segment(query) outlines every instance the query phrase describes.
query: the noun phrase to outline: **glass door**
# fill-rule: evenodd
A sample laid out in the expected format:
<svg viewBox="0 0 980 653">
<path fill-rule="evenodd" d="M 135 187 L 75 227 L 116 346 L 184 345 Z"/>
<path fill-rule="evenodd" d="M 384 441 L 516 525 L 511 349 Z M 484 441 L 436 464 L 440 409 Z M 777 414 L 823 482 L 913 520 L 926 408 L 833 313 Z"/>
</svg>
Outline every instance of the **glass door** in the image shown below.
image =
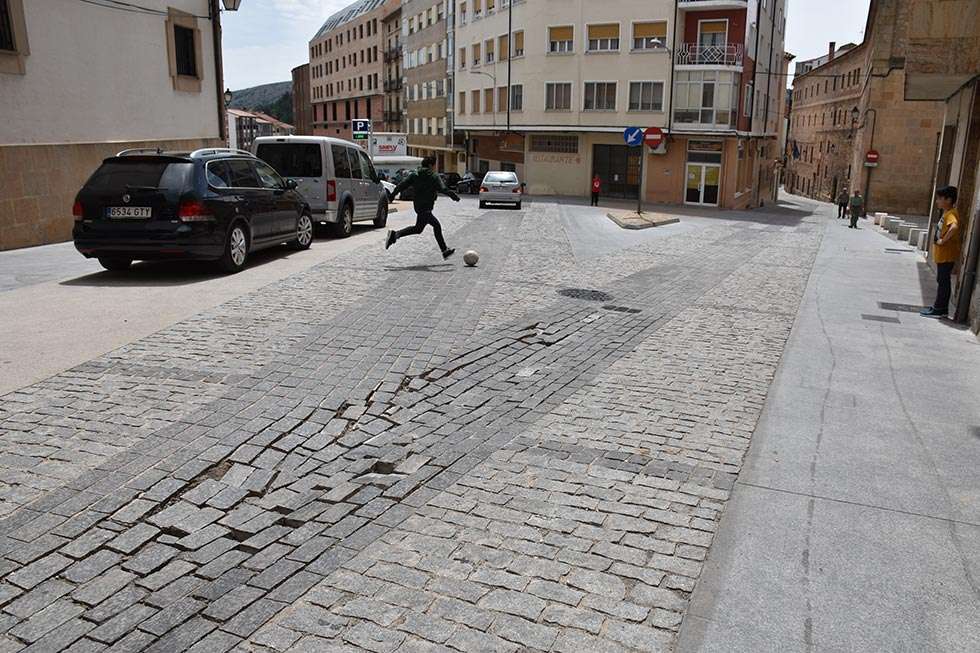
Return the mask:
<svg viewBox="0 0 980 653">
<path fill-rule="evenodd" d="M 712 206 L 718 206 L 720 185 L 720 165 L 688 163 L 685 198 L 685 203 Z"/>
<path fill-rule="evenodd" d="M 701 204 L 701 193 L 703 174 L 703 166 L 698 164 L 687 164 L 687 177 L 685 203 Z"/>
</svg>

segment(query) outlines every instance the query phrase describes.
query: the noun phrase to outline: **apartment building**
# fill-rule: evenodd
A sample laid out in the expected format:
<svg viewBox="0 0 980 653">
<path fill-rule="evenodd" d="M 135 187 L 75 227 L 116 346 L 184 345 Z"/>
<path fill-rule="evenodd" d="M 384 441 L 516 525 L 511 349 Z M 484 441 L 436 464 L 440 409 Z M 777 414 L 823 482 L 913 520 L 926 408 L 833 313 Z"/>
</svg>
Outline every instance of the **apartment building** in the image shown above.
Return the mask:
<svg viewBox="0 0 980 653">
<path fill-rule="evenodd" d="M 451 0 L 404 0 L 402 4 L 402 24 L 404 92 L 406 126 L 410 156 L 435 156 L 438 169 L 446 170 L 449 165 L 455 170 L 456 164 L 453 144 L 449 98 L 452 92 L 449 68 L 452 31 L 449 15 L 452 9 Z"/>
<path fill-rule="evenodd" d="M 530 192 L 585 195 L 593 174 L 600 174 L 606 196 L 637 197 L 640 193 L 651 202 L 686 203 L 739 208 L 763 203 L 772 193 L 778 161 L 779 123 L 784 112 L 783 52 L 785 0 L 703 0 L 653 1 L 627 0 L 603 4 L 574 0 L 543 0 L 533 4 L 499 0 L 455 0 L 455 113 L 457 128 L 466 132 L 469 167 L 477 170 L 514 169 L 527 181 Z M 660 127 L 669 137 L 658 153 L 625 146 L 622 133 L 627 126 Z M 640 156 L 645 158 L 641 179 Z"/>
<path fill-rule="evenodd" d="M 403 81 L 402 74 L 401 13 L 401 6 L 397 6 L 385 15 L 382 21 L 382 32 L 384 41 L 383 60 L 384 70 L 383 77 L 384 99 L 384 132 L 403 132 L 403 106 L 402 95 Z"/>
<path fill-rule="evenodd" d="M 371 119 L 374 131 L 384 131 L 383 51 L 384 43 L 382 32 L 383 19 L 398 5 L 398 0 L 359 0 L 330 16 L 309 43 L 310 63 L 311 97 L 313 108 L 313 134 L 351 139 L 351 119 Z"/>
<path fill-rule="evenodd" d="M 306 63 L 292 69 L 292 102 L 295 127 L 295 133 L 299 135 L 312 135 L 312 103 L 310 99 L 310 65 Z"/>
<path fill-rule="evenodd" d="M 793 109 L 787 141 L 788 156 L 785 183 L 788 192 L 826 201 L 834 201 L 841 190 L 851 190 L 852 165 L 852 151 L 855 123 L 852 110 L 859 103 L 866 79 L 863 64 L 864 46 L 846 45 L 839 48 L 831 41 L 826 55 L 797 63 L 792 93 Z"/>
<path fill-rule="evenodd" d="M 224 144 L 225 136 L 219 0 L 141 0 L 140 4 L 151 11 L 133 12 L 119 5 L 21 0 L 0 0 L 0 250 L 70 240 L 73 220 L 70 210 L 76 193 L 103 159 L 127 148 L 144 147 L 185 150 Z"/>
</svg>

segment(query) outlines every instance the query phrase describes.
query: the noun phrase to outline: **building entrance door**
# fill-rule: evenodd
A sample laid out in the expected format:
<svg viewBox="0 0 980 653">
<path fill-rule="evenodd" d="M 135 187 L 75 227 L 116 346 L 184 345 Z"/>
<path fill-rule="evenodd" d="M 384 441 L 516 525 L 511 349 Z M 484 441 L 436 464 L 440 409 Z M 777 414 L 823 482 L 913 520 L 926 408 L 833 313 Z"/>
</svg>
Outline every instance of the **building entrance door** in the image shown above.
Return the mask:
<svg viewBox="0 0 980 653">
<path fill-rule="evenodd" d="M 598 174 L 602 182 L 602 195 L 612 197 L 634 199 L 639 196 L 640 182 L 639 172 L 641 148 L 633 148 L 623 145 L 605 145 L 595 144 L 593 148 L 593 175 Z"/>
<path fill-rule="evenodd" d="M 718 206 L 720 181 L 720 165 L 693 163 L 687 163 L 687 174 L 685 203 L 712 206 Z"/>
</svg>

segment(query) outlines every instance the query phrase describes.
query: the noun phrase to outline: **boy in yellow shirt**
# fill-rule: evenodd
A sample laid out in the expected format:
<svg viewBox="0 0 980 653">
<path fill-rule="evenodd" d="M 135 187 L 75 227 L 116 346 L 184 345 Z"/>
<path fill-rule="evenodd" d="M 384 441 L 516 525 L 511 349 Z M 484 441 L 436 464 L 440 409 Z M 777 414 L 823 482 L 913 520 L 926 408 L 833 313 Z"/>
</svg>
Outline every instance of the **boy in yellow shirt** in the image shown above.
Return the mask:
<svg viewBox="0 0 980 653">
<path fill-rule="evenodd" d="M 960 230 L 958 213 L 955 207 L 958 194 L 957 188 L 949 186 L 937 191 L 936 206 L 944 211 L 942 217 L 937 223 L 934 232 L 933 255 L 937 270 L 937 281 L 938 285 L 936 298 L 932 306 L 921 311 L 920 315 L 925 317 L 940 318 L 947 316 L 951 289 L 951 275 L 960 252 Z"/>
</svg>

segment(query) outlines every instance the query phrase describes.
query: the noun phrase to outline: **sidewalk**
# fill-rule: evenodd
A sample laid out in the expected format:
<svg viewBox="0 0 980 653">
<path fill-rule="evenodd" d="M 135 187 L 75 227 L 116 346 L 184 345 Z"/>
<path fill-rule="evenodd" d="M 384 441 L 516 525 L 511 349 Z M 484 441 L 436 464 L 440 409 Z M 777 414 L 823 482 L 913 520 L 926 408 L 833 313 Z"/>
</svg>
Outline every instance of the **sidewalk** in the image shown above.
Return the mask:
<svg viewBox="0 0 980 653">
<path fill-rule="evenodd" d="M 974 335 L 949 323 L 920 318 L 915 312 L 887 310 L 878 302 L 928 306 L 936 286 L 920 254 L 886 252 L 896 244 L 863 220 L 859 232 L 844 228 L 844 221 L 829 221 L 792 335 L 681 630 L 678 651 L 980 651 L 980 424 L 980 345 Z M 830 218 L 832 206 L 818 210 Z"/>
</svg>

